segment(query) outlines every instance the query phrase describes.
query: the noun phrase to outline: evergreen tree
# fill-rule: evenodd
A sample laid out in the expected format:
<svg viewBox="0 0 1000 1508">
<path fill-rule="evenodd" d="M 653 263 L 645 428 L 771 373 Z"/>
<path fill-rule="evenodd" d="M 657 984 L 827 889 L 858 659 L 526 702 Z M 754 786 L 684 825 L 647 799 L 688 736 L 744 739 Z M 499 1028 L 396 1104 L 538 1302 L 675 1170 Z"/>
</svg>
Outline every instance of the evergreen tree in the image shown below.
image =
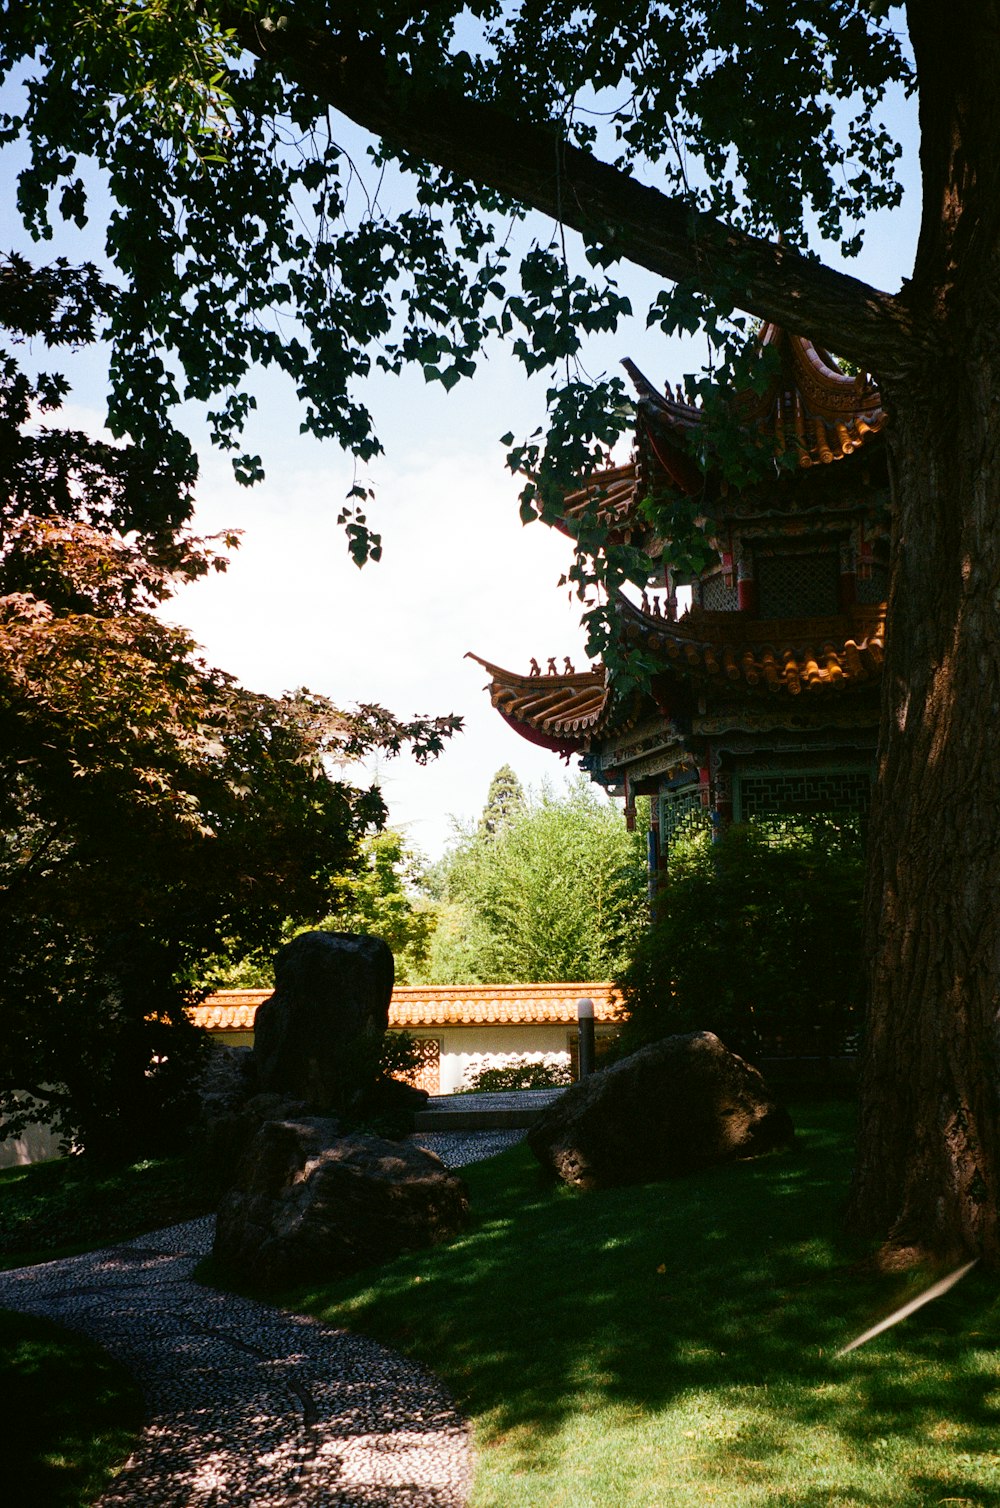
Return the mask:
<svg viewBox="0 0 1000 1508">
<path fill-rule="evenodd" d="M 510 764 L 505 764 L 496 771 L 491 781 L 486 803 L 479 821 L 478 833 L 482 836 L 496 838 L 525 811 L 525 798 L 522 784 Z"/>
</svg>

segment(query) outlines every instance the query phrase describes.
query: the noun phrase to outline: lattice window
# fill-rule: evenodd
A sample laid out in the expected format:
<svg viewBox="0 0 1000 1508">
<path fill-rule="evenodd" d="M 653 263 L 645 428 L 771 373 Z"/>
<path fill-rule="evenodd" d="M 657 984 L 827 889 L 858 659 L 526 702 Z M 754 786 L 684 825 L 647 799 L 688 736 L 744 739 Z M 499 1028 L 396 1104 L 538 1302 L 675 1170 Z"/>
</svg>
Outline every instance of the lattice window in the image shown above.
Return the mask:
<svg viewBox="0 0 1000 1508">
<path fill-rule="evenodd" d="M 784 815 L 822 815 L 864 818 L 870 810 L 872 775 L 870 770 L 854 768 L 801 771 L 775 771 L 743 774 L 737 777 L 737 811 L 739 820 Z"/>
<path fill-rule="evenodd" d="M 399 1075 L 408 1083 L 433 1095 L 440 1094 L 440 1074 L 441 1040 L 426 1038 L 415 1038 L 413 1040 L 419 1059 L 417 1066 L 405 1074 Z"/>
<path fill-rule="evenodd" d="M 704 803 L 700 787 L 690 787 L 673 792 L 662 793 L 660 800 L 660 843 L 661 853 L 668 854 L 671 847 L 680 840 L 697 836 L 701 832 L 710 830 L 710 815 Z"/>
<path fill-rule="evenodd" d="M 888 592 L 888 568 L 884 565 L 877 564 L 872 566 L 868 577 L 864 578 L 859 574 L 856 580 L 856 598 L 859 603 L 867 605 L 877 605 L 887 600 Z"/>
<path fill-rule="evenodd" d="M 710 611 L 739 611 L 738 592 L 735 585 L 727 586 L 725 572 L 720 572 L 700 582 L 700 601 L 703 608 Z"/>
<path fill-rule="evenodd" d="M 755 566 L 759 617 L 764 618 L 787 618 L 834 615 L 839 611 L 838 592 L 839 558 L 835 550 L 798 554 L 757 555 Z"/>
</svg>

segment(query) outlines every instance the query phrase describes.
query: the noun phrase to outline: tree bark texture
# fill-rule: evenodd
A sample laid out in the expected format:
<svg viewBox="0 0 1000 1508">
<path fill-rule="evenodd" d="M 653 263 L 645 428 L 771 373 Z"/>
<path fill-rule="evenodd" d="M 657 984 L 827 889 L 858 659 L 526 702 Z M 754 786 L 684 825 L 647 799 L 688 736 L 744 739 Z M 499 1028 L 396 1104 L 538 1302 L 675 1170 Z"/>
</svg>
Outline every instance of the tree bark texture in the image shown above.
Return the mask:
<svg viewBox="0 0 1000 1508">
<path fill-rule="evenodd" d="M 886 1257 L 979 1255 L 1000 1261 L 998 1146 L 1000 1129 L 1000 588 L 1000 115 L 995 102 L 996 6 L 976 7 L 975 18 L 921 2 L 909 8 L 920 81 L 924 215 L 910 302 L 923 341 L 908 375 L 882 386 L 891 417 L 888 435 L 893 468 L 894 542 L 879 763 L 866 906 L 871 985 L 862 1081 L 860 1143 L 850 1210 L 854 1228 L 884 1241 Z M 976 25 L 992 12 L 992 34 Z"/>
<path fill-rule="evenodd" d="M 1000 383 L 1000 332 L 994 323 L 993 351 L 982 350 L 948 373 L 926 374 L 892 405 L 896 548 L 886 653 L 879 777 L 873 816 L 866 911 L 871 984 L 861 1092 L 861 1129 L 851 1211 L 854 1227 L 901 1249 L 947 1256 L 968 1252 L 1000 1257 L 997 1175 L 1000 1051 L 997 1023 L 1000 938 L 1000 644 L 997 631 L 1000 605 L 1000 456 L 997 451 L 995 394 Z"/>
</svg>

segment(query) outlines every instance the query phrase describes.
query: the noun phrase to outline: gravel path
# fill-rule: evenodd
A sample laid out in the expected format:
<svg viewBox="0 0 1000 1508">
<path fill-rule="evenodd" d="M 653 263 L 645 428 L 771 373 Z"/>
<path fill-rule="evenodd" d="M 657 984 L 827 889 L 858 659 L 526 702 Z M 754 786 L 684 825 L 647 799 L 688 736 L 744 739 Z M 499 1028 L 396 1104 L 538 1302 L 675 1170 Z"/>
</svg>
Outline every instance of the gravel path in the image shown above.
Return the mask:
<svg viewBox="0 0 1000 1508">
<path fill-rule="evenodd" d="M 170 1227 L 104 1250 L 0 1274 L 0 1306 L 42 1314 L 90 1335 L 130 1369 L 144 1388 L 148 1422 L 138 1448 L 101 1502 L 101 1508 L 464 1508 L 472 1475 L 468 1427 L 441 1383 L 427 1371 L 368 1339 L 193 1283 L 191 1271 L 212 1245 L 212 1218 Z M 520 1131 L 424 1134 L 414 1138 L 455 1167 L 492 1155 L 520 1138 Z"/>
</svg>

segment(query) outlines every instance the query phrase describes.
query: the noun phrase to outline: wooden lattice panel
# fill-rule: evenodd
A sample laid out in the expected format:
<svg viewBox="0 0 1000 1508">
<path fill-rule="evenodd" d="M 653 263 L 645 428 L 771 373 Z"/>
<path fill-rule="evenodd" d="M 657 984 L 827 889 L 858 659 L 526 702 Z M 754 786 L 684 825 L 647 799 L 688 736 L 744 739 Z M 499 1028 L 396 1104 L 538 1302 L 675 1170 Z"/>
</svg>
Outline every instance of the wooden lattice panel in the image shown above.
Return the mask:
<svg viewBox="0 0 1000 1508">
<path fill-rule="evenodd" d="M 757 556 L 755 562 L 758 593 L 758 610 L 760 619 L 782 619 L 803 616 L 809 617 L 836 614 L 838 610 L 838 557 L 832 548 L 822 552 L 777 552 Z"/>
<path fill-rule="evenodd" d="M 441 1043 L 439 1039 L 425 1038 L 415 1038 L 413 1043 L 419 1057 L 419 1063 L 413 1070 L 401 1076 L 410 1084 L 432 1095 L 440 1094 L 440 1071 Z"/>
<path fill-rule="evenodd" d="M 728 585 L 725 572 L 719 572 L 713 576 L 703 579 L 700 585 L 700 598 L 702 608 L 711 611 L 738 611 L 739 607 L 738 591 L 735 585 Z"/>
<path fill-rule="evenodd" d="M 870 808 L 874 771 L 867 765 L 861 768 L 847 769 L 780 770 L 743 773 L 739 777 L 739 815 L 742 822 L 750 818 L 819 814 L 824 816 L 847 815 L 865 818 Z"/>
<path fill-rule="evenodd" d="M 711 828 L 711 817 L 705 799 L 705 794 L 700 786 L 667 793 L 661 800 L 660 821 L 661 845 L 665 851 L 680 839 L 693 837 Z"/>
</svg>

